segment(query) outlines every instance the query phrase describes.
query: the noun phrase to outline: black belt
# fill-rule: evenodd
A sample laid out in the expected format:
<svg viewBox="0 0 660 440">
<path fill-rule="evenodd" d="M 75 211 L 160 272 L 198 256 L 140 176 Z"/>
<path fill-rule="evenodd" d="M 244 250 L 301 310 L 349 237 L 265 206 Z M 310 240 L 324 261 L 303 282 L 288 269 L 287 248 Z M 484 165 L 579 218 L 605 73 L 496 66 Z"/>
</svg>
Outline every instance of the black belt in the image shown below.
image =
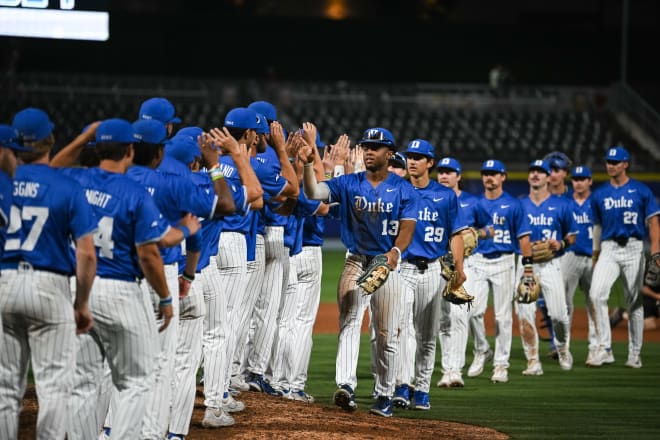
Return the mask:
<svg viewBox="0 0 660 440">
<path fill-rule="evenodd" d="M 591 257 L 593 256 L 585 253 L 581 253 L 575 252 L 573 253 L 577 256 L 587 257 Z"/>
<path fill-rule="evenodd" d="M 612 240 L 616 242 L 620 247 L 622 247 L 626 246 L 629 240 L 629 237 L 626 237 L 623 236 L 619 237 L 614 237 Z"/>
<path fill-rule="evenodd" d="M 21 261 L 17 262 L 15 261 L 13 262 L 9 262 L 2 265 L 2 269 L 5 270 L 10 269 L 19 270 L 22 263 L 26 263 L 32 270 L 37 271 L 41 271 L 48 272 L 68 277 L 74 275 L 71 273 L 62 271 L 50 268 L 39 266 L 35 266 L 28 262 Z"/>
<path fill-rule="evenodd" d="M 500 257 L 506 253 L 498 252 L 493 252 L 495 253 L 483 254 L 482 255 L 483 257 L 487 259 L 495 259 Z"/>
<path fill-rule="evenodd" d="M 423 271 L 427 269 L 429 264 L 434 262 L 438 260 L 436 259 L 438 258 L 430 259 L 423 257 L 410 257 L 406 259 L 407 262 L 414 265 L 419 269 L 417 270 Z"/>
</svg>

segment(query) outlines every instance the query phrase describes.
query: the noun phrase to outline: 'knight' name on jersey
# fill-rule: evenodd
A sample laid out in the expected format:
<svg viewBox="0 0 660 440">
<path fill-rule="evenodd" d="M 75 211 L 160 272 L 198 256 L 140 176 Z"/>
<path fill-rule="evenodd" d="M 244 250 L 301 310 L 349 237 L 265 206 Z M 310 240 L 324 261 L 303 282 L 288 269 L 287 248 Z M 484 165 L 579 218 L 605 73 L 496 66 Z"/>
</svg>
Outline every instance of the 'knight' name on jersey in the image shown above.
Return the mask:
<svg viewBox="0 0 660 440">
<path fill-rule="evenodd" d="M 548 226 L 552 225 L 553 221 L 553 217 L 547 217 L 542 213 L 538 216 L 534 216 L 528 213 L 528 217 L 531 225 L 537 226 L 538 225 L 544 225 Z"/>
<path fill-rule="evenodd" d="M 13 196 L 17 196 L 24 197 L 34 198 L 38 196 L 38 193 L 40 184 L 36 182 L 24 181 L 14 181 L 14 187 Z"/>
<path fill-rule="evenodd" d="M 97 190 L 87 189 L 86 192 L 86 197 L 89 204 L 103 208 L 105 208 L 112 196 L 111 195 Z"/>
<path fill-rule="evenodd" d="M 611 197 L 608 197 L 603 200 L 605 209 L 608 210 L 614 208 L 629 208 L 633 207 L 633 200 L 626 199 L 623 195 L 619 199 L 615 199 Z"/>
<path fill-rule="evenodd" d="M 506 222 L 506 217 L 498 215 L 497 213 L 493 213 L 492 219 L 493 221 L 493 225 L 504 225 Z"/>
<path fill-rule="evenodd" d="M 419 211 L 418 212 L 418 220 L 421 221 L 429 221 L 433 222 L 437 221 L 437 220 L 439 216 L 437 211 L 433 211 L 428 208 L 429 207 L 424 207 L 424 209 Z"/>
<path fill-rule="evenodd" d="M 393 211 L 393 203 L 388 202 L 388 203 L 383 202 L 381 198 L 379 198 L 375 201 L 371 202 L 367 200 L 365 196 L 354 196 L 354 205 L 357 211 L 378 212 L 385 212 L 389 213 Z"/>
<path fill-rule="evenodd" d="M 587 213 L 585 212 L 578 214 L 574 212 L 572 214 L 577 224 L 587 224 L 591 223 L 591 221 Z"/>
</svg>

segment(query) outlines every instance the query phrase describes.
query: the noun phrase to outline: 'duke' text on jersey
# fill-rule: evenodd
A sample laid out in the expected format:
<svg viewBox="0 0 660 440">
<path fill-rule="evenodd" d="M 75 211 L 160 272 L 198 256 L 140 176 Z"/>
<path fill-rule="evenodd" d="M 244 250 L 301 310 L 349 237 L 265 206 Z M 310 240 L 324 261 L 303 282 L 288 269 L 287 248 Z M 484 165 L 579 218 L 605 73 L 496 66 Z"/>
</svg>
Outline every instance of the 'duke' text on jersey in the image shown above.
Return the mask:
<svg viewBox="0 0 660 440">
<path fill-rule="evenodd" d="M 538 225 L 544 225 L 548 226 L 552 225 L 553 221 L 553 217 L 547 217 L 542 213 L 538 216 L 534 216 L 530 214 L 528 214 L 529 220 L 531 225 L 537 226 Z"/>
<path fill-rule="evenodd" d="M 394 204 L 390 202 L 383 202 L 381 198 L 379 198 L 375 201 L 369 201 L 363 196 L 355 196 L 354 199 L 355 200 L 354 204 L 356 211 L 379 212 L 392 212 Z"/>
<path fill-rule="evenodd" d="M 631 208 L 633 205 L 633 200 L 626 199 L 623 195 L 619 199 L 615 199 L 611 197 L 604 198 L 604 208 L 607 210 L 614 208 Z"/>
<path fill-rule="evenodd" d="M 432 222 L 437 221 L 439 215 L 437 211 L 433 211 L 428 208 L 429 207 L 424 207 L 424 209 L 418 211 L 418 220 L 421 221 L 430 221 Z"/>
</svg>

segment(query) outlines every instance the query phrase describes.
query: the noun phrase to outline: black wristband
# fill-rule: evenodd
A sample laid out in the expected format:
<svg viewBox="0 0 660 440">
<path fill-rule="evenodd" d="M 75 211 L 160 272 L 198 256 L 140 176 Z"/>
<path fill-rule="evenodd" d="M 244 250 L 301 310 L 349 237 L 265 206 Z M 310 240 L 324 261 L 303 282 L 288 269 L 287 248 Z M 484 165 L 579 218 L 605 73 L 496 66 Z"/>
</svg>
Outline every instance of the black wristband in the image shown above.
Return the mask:
<svg viewBox="0 0 660 440">
<path fill-rule="evenodd" d="M 526 266 L 528 265 L 532 265 L 533 263 L 533 258 L 530 256 L 523 256 L 522 259 L 522 264 Z"/>
<path fill-rule="evenodd" d="M 568 245 L 568 241 L 566 239 L 562 239 L 561 242 L 562 249 L 565 249 Z"/>
<path fill-rule="evenodd" d="M 187 281 L 191 282 L 195 279 L 195 275 L 190 275 L 188 274 L 184 271 L 181 276 Z"/>
</svg>

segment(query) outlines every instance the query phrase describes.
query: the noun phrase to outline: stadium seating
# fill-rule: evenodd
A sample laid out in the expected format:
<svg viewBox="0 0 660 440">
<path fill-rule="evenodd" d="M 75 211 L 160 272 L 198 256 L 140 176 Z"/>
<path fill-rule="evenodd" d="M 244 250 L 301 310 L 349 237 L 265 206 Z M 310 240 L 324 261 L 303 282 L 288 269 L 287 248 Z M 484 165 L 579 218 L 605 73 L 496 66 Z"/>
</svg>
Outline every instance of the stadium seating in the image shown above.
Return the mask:
<svg viewBox="0 0 660 440">
<path fill-rule="evenodd" d="M 206 128 L 221 125 L 227 111 L 232 107 L 245 105 L 253 100 L 266 99 L 277 105 L 280 119 L 288 130 L 307 121 L 315 122 L 325 142 L 333 142 L 339 134 L 347 133 L 355 142 L 366 128 L 376 126 L 389 127 L 402 149 L 413 138 L 425 138 L 435 145 L 437 156 L 451 155 L 464 162 L 476 164 L 487 158 L 497 157 L 514 169 L 523 169 L 529 161 L 553 150 L 565 151 L 577 163 L 600 166 L 605 149 L 615 144 L 623 144 L 631 150 L 636 170 L 654 170 L 654 161 L 620 128 L 608 106 L 596 105 L 593 96 L 608 96 L 606 89 L 519 86 L 496 92 L 481 84 L 361 84 L 342 81 L 326 82 L 315 81 L 295 82 L 198 78 L 76 75 L 40 73 L 1 77 L 0 120 L 9 122 L 16 111 L 27 106 L 41 107 L 49 113 L 56 126 L 57 142 L 59 146 L 74 138 L 89 121 L 113 117 L 135 119 L 140 103 L 150 96 L 165 96 L 173 102 L 184 125 L 196 125 Z"/>
</svg>

